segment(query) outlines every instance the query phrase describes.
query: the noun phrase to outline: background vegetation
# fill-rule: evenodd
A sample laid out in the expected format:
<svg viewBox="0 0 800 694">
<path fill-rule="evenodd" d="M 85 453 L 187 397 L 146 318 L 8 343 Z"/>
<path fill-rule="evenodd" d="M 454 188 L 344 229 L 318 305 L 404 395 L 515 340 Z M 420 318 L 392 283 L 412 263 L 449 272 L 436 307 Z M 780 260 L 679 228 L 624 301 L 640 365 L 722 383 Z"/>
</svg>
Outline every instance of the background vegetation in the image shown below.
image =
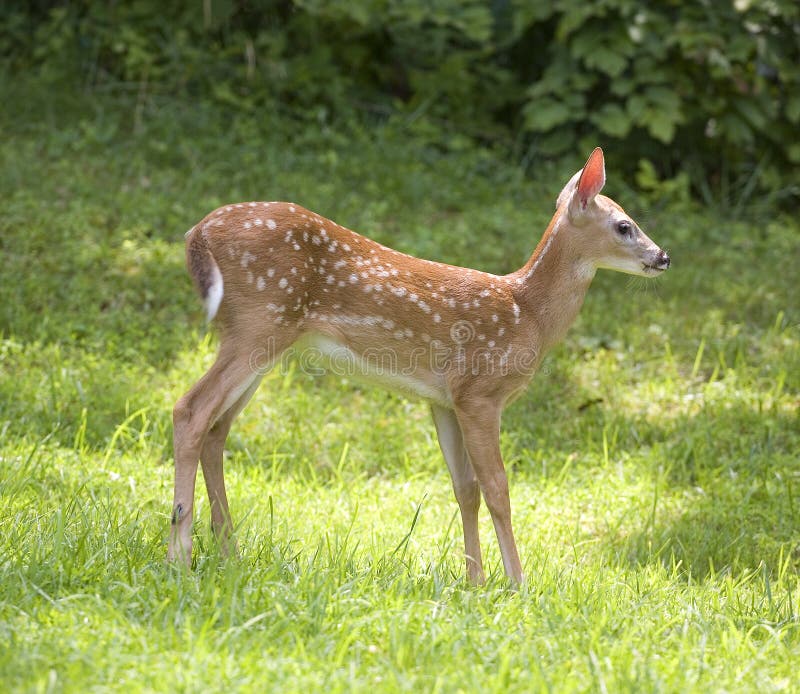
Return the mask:
<svg viewBox="0 0 800 694">
<path fill-rule="evenodd" d="M 543 158 L 591 148 L 600 135 L 609 147 L 614 168 L 630 175 L 645 160 L 663 177 L 685 176 L 694 189 L 708 197 L 716 189 L 734 188 L 737 197 L 755 190 L 781 200 L 800 194 L 800 144 L 795 136 L 800 122 L 800 6 L 793 0 L 742 0 L 692 3 L 615 0 L 587 3 L 580 0 L 434 0 L 207 0 L 163 5 L 152 0 L 121 2 L 29 2 L 9 14 L 0 31 L 0 50 L 12 69 L 32 69 L 51 84 L 78 79 L 87 90 L 135 90 L 141 106 L 167 94 L 219 103 L 243 113 L 279 111 L 310 126 L 338 123 L 368 114 L 377 120 L 401 112 L 417 135 L 446 148 L 466 146 L 467 138 L 506 143 L 525 167 Z"/>
<path fill-rule="evenodd" d="M 800 533 L 798 529 L 800 345 L 796 281 L 798 253 L 796 153 L 798 20 L 795 2 L 722 4 L 558 3 L 344 2 L 154 4 L 145 0 L 128 3 L 30 3 L 4 12 L 0 34 L 0 457 L 0 688 L 9 691 L 312 689 L 567 691 L 798 690 Z M 491 577 L 484 589 L 464 585 L 456 508 L 424 405 L 331 377 L 312 379 L 298 370 L 270 375 L 230 436 L 226 465 L 243 558 L 223 563 L 208 532 L 208 507 L 198 484 L 196 567 L 190 575 L 163 565 L 172 483 L 170 410 L 174 402 L 213 360 L 215 345 L 183 267 L 183 232 L 215 206 L 240 199 L 292 199 L 396 248 L 440 260 L 503 273 L 522 264 L 545 227 L 560 187 L 597 143 L 609 152 L 609 191 L 674 258 L 674 267 L 655 283 L 600 273 L 576 326 L 504 419 L 503 443 L 527 585 L 509 591 L 486 512 L 482 526 Z"/>
</svg>

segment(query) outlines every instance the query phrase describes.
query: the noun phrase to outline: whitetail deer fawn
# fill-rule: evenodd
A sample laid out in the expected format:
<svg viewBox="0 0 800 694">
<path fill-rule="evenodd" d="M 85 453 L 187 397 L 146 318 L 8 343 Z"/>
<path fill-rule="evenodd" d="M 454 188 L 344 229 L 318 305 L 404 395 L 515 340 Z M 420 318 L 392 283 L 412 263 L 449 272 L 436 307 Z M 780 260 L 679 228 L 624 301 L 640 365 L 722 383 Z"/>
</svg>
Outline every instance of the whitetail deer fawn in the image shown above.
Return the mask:
<svg viewBox="0 0 800 694">
<path fill-rule="evenodd" d="M 512 529 L 508 484 L 499 444 L 501 413 L 505 405 L 524 390 L 548 349 L 560 340 L 576 316 L 598 267 L 644 276 L 656 275 L 669 267 L 670 259 L 611 199 L 599 194 L 606 180 L 603 153 L 598 147 L 560 193 L 555 214 L 529 261 L 520 269 L 504 276 L 424 260 L 394 251 L 296 205 L 276 202 L 252 202 L 219 208 L 186 233 L 187 265 L 208 313 L 219 329 L 220 347 L 216 363 L 174 407 L 175 488 L 168 556 L 191 564 L 193 503 L 197 464 L 201 462 L 211 506 L 212 526 L 226 549 L 232 528 L 223 476 L 223 447 L 233 421 L 255 392 L 263 373 L 292 345 L 319 350 L 368 378 L 428 400 L 462 516 L 467 573 L 472 582 L 484 581 L 478 525 L 481 491 L 493 520 L 507 576 L 520 583 L 522 570 Z"/>
</svg>

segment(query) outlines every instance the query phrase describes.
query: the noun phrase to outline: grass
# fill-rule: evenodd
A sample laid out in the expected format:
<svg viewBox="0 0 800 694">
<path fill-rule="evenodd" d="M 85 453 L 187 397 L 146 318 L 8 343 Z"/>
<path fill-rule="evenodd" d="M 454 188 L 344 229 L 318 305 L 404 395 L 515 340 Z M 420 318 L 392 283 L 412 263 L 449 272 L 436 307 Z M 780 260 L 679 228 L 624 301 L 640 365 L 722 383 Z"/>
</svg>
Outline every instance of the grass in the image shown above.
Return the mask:
<svg viewBox="0 0 800 694">
<path fill-rule="evenodd" d="M 191 574 L 163 564 L 171 498 L 171 405 L 213 360 L 215 346 L 183 266 L 183 232 L 217 204 L 240 199 L 292 199 L 399 249 L 501 273 L 521 264 L 545 227 L 565 172 L 543 164 L 527 179 L 500 153 L 476 147 L 446 153 L 409 134 L 403 123 L 363 124 L 331 131 L 271 117 L 230 118 L 198 103 L 189 109 L 165 99 L 135 106 L 113 93 L 91 100 L 4 81 L 3 100 L 19 106 L 0 113 L 5 140 L 0 159 L 0 689 L 6 691 L 388 690 L 459 691 L 798 691 L 796 664 L 800 655 L 800 460 L 800 337 L 796 300 L 797 220 L 752 207 L 738 220 L 720 210 L 667 206 L 635 194 L 609 172 L 609 186 L 675 260 L 673 270 L 653 284 L 601 273 L 565 343 L 551 354 L 527 394 L 505 414 L 502 444 L 511 479 L 515 525 L 528 582 L 517 592 L 506 584 L 488 514 L 481 512 L 490 577 L 486 587 L 470 588 L 462 579 L 461 534 L 454 501 L 424 405 L 328 376 L 314 379 L 297 370 L 269 375 L 229 439 L 226 465 L 242 560 L 221 561 L 208 528 L 208 506 L 198 483 L 196 565 Z"/>
</svg>

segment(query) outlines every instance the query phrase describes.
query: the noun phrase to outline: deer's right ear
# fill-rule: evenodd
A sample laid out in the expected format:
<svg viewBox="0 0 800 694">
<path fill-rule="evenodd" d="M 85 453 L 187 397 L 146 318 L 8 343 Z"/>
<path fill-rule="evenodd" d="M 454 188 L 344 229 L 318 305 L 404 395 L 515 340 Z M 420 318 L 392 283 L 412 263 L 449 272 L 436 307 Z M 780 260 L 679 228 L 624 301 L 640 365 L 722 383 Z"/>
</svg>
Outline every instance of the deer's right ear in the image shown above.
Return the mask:
<svg viewBox="0 0 800 694">
<path fill-rule="evenodd" d="M 583 170 L 582 169 L 575 173 L 564 187 L 557 198 L 556 209 L 560 209 L 570 198 L 575 189 Z"/>
</svg>

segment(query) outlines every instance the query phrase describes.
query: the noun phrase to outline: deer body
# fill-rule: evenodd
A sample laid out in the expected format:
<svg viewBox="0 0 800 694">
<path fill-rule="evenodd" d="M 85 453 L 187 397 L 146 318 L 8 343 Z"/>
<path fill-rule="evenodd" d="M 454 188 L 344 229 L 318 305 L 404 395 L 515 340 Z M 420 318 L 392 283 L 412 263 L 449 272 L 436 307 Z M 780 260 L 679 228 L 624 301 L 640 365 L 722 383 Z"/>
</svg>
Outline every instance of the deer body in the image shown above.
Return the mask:
<svg viewBox="0 0 800 694">
<path fill-rule="evenodd" d="M 202 464 L 212 510 L 212 525 L 226 547 L 231 524 L 222 471 L 222 450 L 231 424 L 256 389 L 261 377 L 287 349 L 323 356 L 347 373 L 429 400 L 441 448 L 450 471 L 463 522 L 467 572 L 474 582 L 483 580 L 477 517 L 481 491 L 492 515 L 507 575 L 521 582 L 522 572 L 511 525 L 507 480 L 499 449 L 500 414 L 507 403 L 523 391 L 548 349 L 559 341 L 577 314 L 598 266 L 640 274 L 656 274 L 667 267 L 670 259 L 634 225 L 616 203 L 598 194 L 605 178 L 602 153 L 598 148 L 561 193 L 557 212 L 528 263 L 515 273 L 499 276 L 421 259 L 392 250 L 291 203 L 250 202 L 218 208 L 187 233 L 187 265 L 220 335 L 220 355 L 210 370 L 176 405 L 174 413 L 176 478 L 169 557 L 190 562 L 193 497 L 198 458 Z M 632 224 L 627 240 L 613 225 Z"/>
</svg>

